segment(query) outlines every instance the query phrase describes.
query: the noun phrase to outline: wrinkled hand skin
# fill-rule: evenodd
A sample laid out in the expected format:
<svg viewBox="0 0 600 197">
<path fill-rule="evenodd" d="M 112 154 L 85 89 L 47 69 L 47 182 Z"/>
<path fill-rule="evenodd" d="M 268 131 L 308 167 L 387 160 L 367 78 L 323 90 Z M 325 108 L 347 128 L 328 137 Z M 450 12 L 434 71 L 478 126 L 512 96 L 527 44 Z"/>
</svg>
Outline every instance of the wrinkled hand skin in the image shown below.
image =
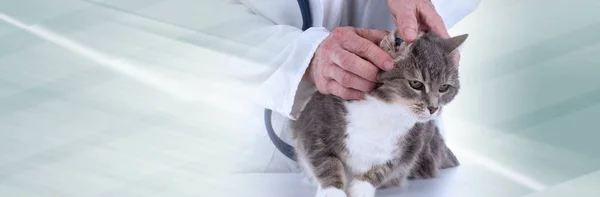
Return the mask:
<svg viewBox="0 0 600 197">
<path fill-rule="evenodd" d="M 378 73 L 382 70 L 392 70 L 393 62 L 390 56 L 376 45 L 390 32 L 380 30 L 346 27 L 340 27 L 333 30 L 329 36 L 320 44 L 313 57 L 305 75 L 305 79 L 314 83 L 320 93 L 336 95 L 346 100 L 358 100 L 363 99 L 365 95 L 376 87 Z M 388 6 L 401 38 L 406 42 L 411 43 L 417 39 L 419 32 L 431 32 L 445 38 L 451 38 L 443 21 L 430 0 L 388 0 Z M 460 60 L 460 54 L 455 52 L 453 60 L 457 65 Z"/>
<path fill-rule="evenodd" d="M 435 9 L 434 5 L 432 4 L 430 0 L 388 0 L 388 7 L 394 19 L 394 22 L 402 39 L 407 42 L 413 42 L 417 37 L 419 31 L 429 31 L 444 38 L 448 38 L 450 37 L 443 21 Z"/>
<path fill-rule="evenodd" d="M 400 35 L 403 40 L 410 43 L 416 40 L 419 32 L 431 32 L 445 38 L 450 38 L 450 37 L 442 18 L 437 12 L 434 6 L 430 0 L 388 0 L 388 6 L 394 20 L 394 22 Z M 453 53 L 453 60 L 457 65 L 460 61 L 460 53 Z"/>
<path fill-rule="evenodd" d="M 316 85 L 318 91 L 324 94 L 332 94 L 340 97 L 346 100 L 358 100 L 363 99 L 365 94 L 373 90 L 376 85 L 377 79 L 377 74 L 382 70 L 390 70 L 394 67 L 392 57 L 384 51 L 377 45 L 388 33 L 387 31 L 348 27 L 340 27 L 333 30 L 328 37 L 324 39 L 317 49 L 306 73 L 306 77 Z"/>
</svg>

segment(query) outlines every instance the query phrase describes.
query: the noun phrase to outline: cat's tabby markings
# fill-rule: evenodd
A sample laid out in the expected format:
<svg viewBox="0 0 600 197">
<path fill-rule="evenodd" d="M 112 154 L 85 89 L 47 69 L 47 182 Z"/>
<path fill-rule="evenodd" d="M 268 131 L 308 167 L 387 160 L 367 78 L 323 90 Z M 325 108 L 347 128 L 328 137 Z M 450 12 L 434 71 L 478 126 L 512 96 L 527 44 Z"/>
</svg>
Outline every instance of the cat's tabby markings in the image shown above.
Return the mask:
<svg viewBox="0 0 600 197">
<path fill-rule="evenodd" d="M 296 141 L 296 151 L 299 163 L 307 176 L 318 184 L 317 197 L 373 197 L 377 189 L 399 186 L 407 179 L 416 178 L 437 178 L 439 169 L 458 166 L 459 162 L 446 145 L 437 123 L 444 106 L 453 100 L 460 87 L 458 76 L 458 63 L 454 61 L 457 49 L 466 39 L 465 35 L 444 39 L 429 33 L 421 34 L 415 42 L 396 45 L 396 32 L 393 32 L 380 43 L 380 47 L 389 53 L 396 61 L 396 68 L 380 75 L 381 85 L 367 95 L 365 100 L 355 101 L 346 101 L 336 96 L 317 93 L 311 99 L 298 119 L 292 125 L 293 136 Z"/>
</svg>

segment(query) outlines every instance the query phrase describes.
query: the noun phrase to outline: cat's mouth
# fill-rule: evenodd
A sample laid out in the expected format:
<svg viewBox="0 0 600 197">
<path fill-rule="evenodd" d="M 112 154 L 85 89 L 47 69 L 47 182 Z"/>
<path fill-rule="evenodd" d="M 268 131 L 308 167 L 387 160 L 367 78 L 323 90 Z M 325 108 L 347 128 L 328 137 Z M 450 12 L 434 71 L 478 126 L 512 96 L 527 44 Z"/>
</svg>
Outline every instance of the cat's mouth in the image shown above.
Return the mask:
<svg viewBox="0 0 600 197">
<path fill-rule="evenodd" d="M 419 114 L 416 114 L 417 119 L 420 121 L 421 121 L 425 122 L 430 120 L 434 118 L 434 115 L 422 113 L 417 113 Z"/>
<path fill-rule="evenodd" d="M 414 113 L 416 118 L 420 121 L 428 121 L 437 117 L 441 110 L 441 109 L 442 108 L 433 110 L 423 106 L 424 105 L 415 105 L 413 108 L 413 113 Z"/>
</svg>

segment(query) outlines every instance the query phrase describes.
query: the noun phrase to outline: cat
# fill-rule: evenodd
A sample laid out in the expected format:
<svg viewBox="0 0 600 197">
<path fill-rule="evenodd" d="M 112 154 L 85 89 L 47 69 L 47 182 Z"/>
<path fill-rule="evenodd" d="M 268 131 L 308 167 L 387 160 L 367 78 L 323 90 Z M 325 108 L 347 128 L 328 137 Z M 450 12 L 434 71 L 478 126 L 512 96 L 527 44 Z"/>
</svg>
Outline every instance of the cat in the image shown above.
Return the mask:
<svg viewBox="0 0 600 197">
<path fill-rule="evenodd" d="M 412 43 L 398 42 L 397 32 L 393 31 L 379 43 L 379 47 L 389 53 L 395 61 L 395 68 L 390 71 L 380 73 L 378 86 L 361 100 L 347 101 L 333 95 L 316 92 L 296 121 L 291 122 L 292 138 L 296 144 L 295 149 L 299 166 L 310 179 L 317 183 L 316 197 L 374 197 L 377 189 L 400 186 L 408 179 L 438 177 L 438 170 L 459 166 L 458 160 L 446 145 L 436 122 L 445 105 L 451 102 L 457 94 L 460 87 L 458 76 L 458 63 L 456 59 L 458 49 L 467 38 L 468 34 L 445 39 L 430 33 L 420 33 L 418 38 Z"/>
</svg>

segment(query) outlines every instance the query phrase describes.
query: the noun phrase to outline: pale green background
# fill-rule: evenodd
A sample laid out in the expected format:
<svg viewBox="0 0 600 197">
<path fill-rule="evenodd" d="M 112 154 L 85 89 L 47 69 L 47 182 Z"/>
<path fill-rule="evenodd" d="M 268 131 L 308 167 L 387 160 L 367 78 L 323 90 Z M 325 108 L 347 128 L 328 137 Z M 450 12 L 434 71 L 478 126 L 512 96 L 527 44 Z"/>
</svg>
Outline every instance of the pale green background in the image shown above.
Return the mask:
<svg viewBox="0 0 600 197">
<path fill-rule="evenodd" d="M 202 17 L 202 2 L 189 0 L 0 0 L 0 138 L 0 196 L 208 196 L 207 191 L 214 188 L 215 178 L 230 170 L 242 171 L 235 161 L 255 158 L 259 140 L 264 133 L 260 108 L 238 98 L 219 93 L 220 89 L 236 89 L 235 85 L 228 84 L 214 76 L 218 73 L 209 68 L 220 62 L 206 62 L 206 58 L 221 54 L 204 47 L 211 36 L 200 33 L 209 19 Z M 448 110 L 452 143 L 467 162 L 487 168 L 478 183 L 496 186 L 495 196 L 572 196 L 569 190 L 588 192 L 577 196 L 600 196 L 600 136 L 598 127 L 600 103 L 600 1 L 584 0 L 483 0 L 478 9 L 450 31 L 453 35 L 469 33 L 470 37 L 464 48 L 461 69 L 463 88 L 459 97 Z M 473 196 L 492 196 L 484 191 L 473 189 Z M 196 80 L 182 80 L 185 73 Z"/>
</svg>

